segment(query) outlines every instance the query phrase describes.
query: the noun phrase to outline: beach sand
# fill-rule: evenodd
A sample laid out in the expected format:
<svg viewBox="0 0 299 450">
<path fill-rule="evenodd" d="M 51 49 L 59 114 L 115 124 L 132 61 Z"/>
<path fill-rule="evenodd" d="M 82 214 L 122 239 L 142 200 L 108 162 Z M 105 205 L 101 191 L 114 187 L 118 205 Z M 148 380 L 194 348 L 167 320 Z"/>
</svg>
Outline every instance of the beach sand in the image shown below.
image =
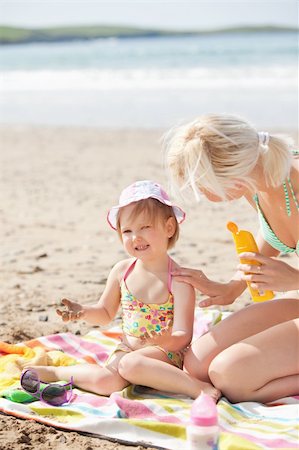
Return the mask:
<svg viewBox="0 0 299 450">
<path fill-rule="evenodd" d="M 124 187 L 137 179 L 153 179 L 167 186 L 160 140 L 164 130 L 147 131 L 137 130 L 99 130 L 95 128 L 79 128 L 16 126 L 1 126 L 0 131 L 1 150 L 0 209 L 1 264 L 0 281 L 0 339 L 12 343 L 17 343 L 43 335 L 68 331 L 83 335 L 92 328 L 84 322 L 63 324 L 55 313 L 55 307 L 63 296 L 89 303 L 96 302 L 103 289 L 111 266 L 126 256 L 117 235 L 106 223 L 107 210 L 118 201 L 119 193 Z M 237 261 L 231 235 L 226 229 L 226 222 L 230 220 L 236 221 L 240 227 L 256 232 L 258 224 L 253 210 L 242 201 L 237 202 L 213 204 L 204 200 L 197 205 L 193 202 L 187 205 L 180 202 L 187 212 L 187 218 L 181 229 L 181 237 L 171 254 L 180 264 L 201 269 L 210 277 L 219 281 L 226 281 L 234 271 Z M 33 422 L 0 415 L 0 449 L 63 449 L 69 447 L 73 449 L 129 449 L 137 447 L 122 445 L 72 432 L 65 432 Z M 251 302 L 246 291 L 229 309 L 236 310 Z"/>
</svg>

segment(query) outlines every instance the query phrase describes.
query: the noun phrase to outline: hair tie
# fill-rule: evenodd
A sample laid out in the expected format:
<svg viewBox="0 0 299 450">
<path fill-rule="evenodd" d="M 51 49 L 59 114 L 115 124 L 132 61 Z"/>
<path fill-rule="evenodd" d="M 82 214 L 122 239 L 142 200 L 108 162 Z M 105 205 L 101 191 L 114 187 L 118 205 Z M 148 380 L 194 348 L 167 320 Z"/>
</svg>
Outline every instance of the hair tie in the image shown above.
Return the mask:
<svg viewBox="0 0 299 450">
<path fill-rule="evenodd" d="M 268 149 L 268 147 L 270 136 L 268 132 L 258 132 L 258 134 L 259 146 L 261 146 L 266 152 Z"/>
</svg>

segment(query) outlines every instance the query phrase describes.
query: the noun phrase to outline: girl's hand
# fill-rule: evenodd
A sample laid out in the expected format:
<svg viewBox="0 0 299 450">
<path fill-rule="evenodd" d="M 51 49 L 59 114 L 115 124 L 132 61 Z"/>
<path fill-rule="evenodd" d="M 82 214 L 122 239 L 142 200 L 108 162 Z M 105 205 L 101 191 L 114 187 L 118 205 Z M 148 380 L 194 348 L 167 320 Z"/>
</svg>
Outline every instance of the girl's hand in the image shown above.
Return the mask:
<svg viewBox="0 0 299 450">
<path fill-rule="evenodd" d="M 172 320 L 168 320 L 166 327 L 163 328 L 159 331 L 151 331 L 144 333 L 144 335 L 140 338 L 143 346 L 148 345 L 156 345 L 159 343 L 158 342 L 162 341 L 165 336 L 168 336 L 171 330 L 172 324 Z"/>
<path fill-rule="evenodd" d="M 62 299 L 61 303 L 67 308 L 63 310 L 57 309 L 56 312 L 62 319 L 65 322 L 81 319 L 83 319 L 85 315 L 85 311 L 84 307 L 80 304 L 67 299 Z"/>
<path fill-rule="evenodd" d="M 249 260 L 254 260 L 260 263 L 260 265 L 248 264 L 239 264 L 238 268 L 241 272 L 240 278 L 251 283 L 252 288 L 256 289 L 262 292 L 266 290 L 271 290 L 279 292 L 286 291 L 295 290 L 299 288 L 299 275 L 298 270 L 286 263 L 275 258 L 264 256 L 258 253 L 244 252 L 246 253 L 239 254 L 239 257 Z"/>
<path fill-rule="evenodd" d="M 180 268 L 172 272 L 172 275 L 177 281 L 187 283 L 194 287 L 195 289 L 199 290 L 202 294 L 207 295 L 207 298 L 200 302 L 199 305 L 201 307 L 207 307 L 213 305 L 227 305 L 233 303 L 240 293 L 235 291 L 233 287 L 232 282 L 226 283 L 221 283 L 210 280 L 204 273 L 200 270 L 185 268 Z"/>
</svg>

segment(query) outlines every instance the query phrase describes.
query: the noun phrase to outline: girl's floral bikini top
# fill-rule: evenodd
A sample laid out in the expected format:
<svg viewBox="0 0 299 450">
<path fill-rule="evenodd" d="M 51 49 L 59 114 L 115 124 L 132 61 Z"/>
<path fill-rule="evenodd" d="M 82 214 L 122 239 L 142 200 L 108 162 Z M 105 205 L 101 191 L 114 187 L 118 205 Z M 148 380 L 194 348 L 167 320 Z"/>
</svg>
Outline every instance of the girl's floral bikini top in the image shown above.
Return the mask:
<svg viewBox="0 0 299 450">
<path fill-rule="evenodd" d="M 127 270 L 122 280 L 121 285 L 122 326 L 123 330 L 125 334 L 137 337 L 142 337 L 147 332 L 158 332 L 167 326 L 171 326 L 173 321 L 173 296 L 171 292 L 171 260 L 169 257 L 168 272 L 168 287 L 169 295 L 167 301 L 161 304 L 151 303 L 145 303 L 133 296 L 128 289 L 126 284 L 126 280 L 129 274 L 134 268 L 137 260 L 133 261 Z"/>
</svg>

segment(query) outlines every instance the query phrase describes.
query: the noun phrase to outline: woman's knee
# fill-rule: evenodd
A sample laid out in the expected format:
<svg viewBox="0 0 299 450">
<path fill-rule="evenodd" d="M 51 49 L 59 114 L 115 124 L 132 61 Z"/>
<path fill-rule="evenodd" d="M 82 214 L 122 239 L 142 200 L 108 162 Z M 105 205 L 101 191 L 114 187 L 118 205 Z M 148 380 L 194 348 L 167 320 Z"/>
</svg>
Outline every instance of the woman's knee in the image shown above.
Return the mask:
<svg viewBox="0 0 299 450">
<path fill-rule="evenodd" d="M 231 349 L 227 349 L 216 356 L 211 363 L 208 370 L 210 380 L 215 387 L 221 391 L 224 396 L 234 403 L 248 399 L 248 391 L 244 377 L 242 376 L 242 372 L 247 369 L 244 366 L 244 361 L 242 358 L 238 358 L 238 354 Z"/>
<path fill-rule="evenodd" d="M 209 358 L 205 357 L 198 352 L 197 349 L 191 346 L 187 351 L 184 357 L 184 367 L 185 371 L 195 378 L 199 379 L 203 381 L 209 381 L 208 371 L 209 365 Z"/>
</svg>

